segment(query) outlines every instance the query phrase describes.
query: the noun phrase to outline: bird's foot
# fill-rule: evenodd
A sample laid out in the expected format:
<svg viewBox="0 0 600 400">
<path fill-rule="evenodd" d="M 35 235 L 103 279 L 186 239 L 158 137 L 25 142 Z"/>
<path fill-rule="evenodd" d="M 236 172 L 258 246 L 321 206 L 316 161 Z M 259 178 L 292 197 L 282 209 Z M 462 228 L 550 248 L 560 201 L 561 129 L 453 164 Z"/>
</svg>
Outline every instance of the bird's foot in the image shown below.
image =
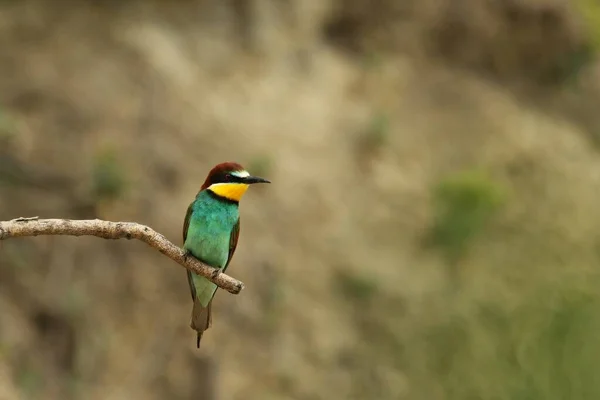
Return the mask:
<svg viewBox="0 0 600 400">
<path fill-rule="evenodd" d="M 217 268 L 213 270 L 212 275 L 211 274 L 212 279 L 216 279 L 221 273 L 221 270 Z"/>
<path fill-rule="evenodd" d="M 183 257 L 186 262 L 192 255 L 191 252 L 187 249 L 184 249 Z"/>
</svg>

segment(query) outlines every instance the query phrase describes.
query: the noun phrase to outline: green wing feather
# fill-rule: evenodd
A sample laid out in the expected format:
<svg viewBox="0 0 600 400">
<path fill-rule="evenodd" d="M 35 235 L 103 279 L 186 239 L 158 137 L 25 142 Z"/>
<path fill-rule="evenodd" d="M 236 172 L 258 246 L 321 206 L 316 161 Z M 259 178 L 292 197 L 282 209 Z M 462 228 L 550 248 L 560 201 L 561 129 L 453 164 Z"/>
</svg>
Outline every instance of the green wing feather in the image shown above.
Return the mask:
<svg viewBox="0 0 600 400">
<path fill-rule="evenodd" d="M 235 252 L 237 245 L 239 236 L 240 228 L 240 218 L 238 218 L 238 219 L 232 230 L 230 237 L 229 249 L 229 253 L 227 262 L 224 268 L 223 269 L 223 273 L 226 270 Z"/>
<path fill-rule="evenodd" d="M 184 221 L 183 228 L 183 243 L 185 243 L 187 236 L 190 221 L 193 209 L 193 201 L 188 207 Z M 192 300 L 195 300 L 196 296 L 196 290 L 193 281 L 192 272 L 187 269 L 187 276 L 188 282 L 190 289 Z"/>
</svg>

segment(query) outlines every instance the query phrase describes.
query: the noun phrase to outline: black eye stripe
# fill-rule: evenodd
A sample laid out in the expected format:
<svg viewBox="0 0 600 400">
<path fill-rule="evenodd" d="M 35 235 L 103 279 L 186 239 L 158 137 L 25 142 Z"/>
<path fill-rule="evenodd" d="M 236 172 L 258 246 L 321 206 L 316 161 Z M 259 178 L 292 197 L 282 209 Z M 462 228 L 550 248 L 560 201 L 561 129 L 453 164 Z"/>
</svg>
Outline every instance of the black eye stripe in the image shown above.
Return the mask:
<svg viewBox="0 0 600 400">
<path fill-rule="evenodd" d="M 243 178 L 241 178 L 230 173 L 224 172 L 214 177 L 212 183 L 238 183 L 243 182 Z"/>
<path fill-rule="evenodd" d="M 243 182 L 243 178 L 242 178 L 235 175 L 231 175 L 230 173 L 229 177 L 230 175 L 229 181 L 232 182 Z"/>
</svg>

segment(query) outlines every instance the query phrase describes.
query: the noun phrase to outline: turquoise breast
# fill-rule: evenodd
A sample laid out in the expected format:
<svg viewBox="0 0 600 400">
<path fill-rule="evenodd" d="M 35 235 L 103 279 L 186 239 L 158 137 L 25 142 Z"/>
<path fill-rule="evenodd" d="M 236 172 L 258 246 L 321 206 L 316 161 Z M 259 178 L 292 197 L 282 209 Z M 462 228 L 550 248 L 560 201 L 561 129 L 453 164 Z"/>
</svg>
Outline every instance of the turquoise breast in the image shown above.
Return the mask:
<svg viewBox="0 0 600 400">
<path fill-rule="evenodd" d="M 204 190 L 199 193 L 192 206 L 192 213 L 190 219 L 187 236 L 186 240 L 183 247 L 191 252 L 195 257 L 216 268 L 223 268 L 226 264 L 228 260 L 230 239 L 231 232 L 239 217 L 239 211 L 238 204 L 219 200 Z"/>
</svg>

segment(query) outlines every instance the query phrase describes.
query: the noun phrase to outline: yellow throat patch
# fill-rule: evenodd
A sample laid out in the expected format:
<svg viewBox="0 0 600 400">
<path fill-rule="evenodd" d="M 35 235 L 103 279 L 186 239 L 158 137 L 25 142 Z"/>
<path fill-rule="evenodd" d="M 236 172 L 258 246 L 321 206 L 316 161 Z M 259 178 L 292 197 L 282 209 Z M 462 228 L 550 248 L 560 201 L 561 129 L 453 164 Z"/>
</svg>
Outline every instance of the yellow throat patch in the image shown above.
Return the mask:
<svg viewBox="0 0 600 400">
<path fill-rule="evenodd" d="M 218 183 L 216 184 L 212 184 L 208 189 L 217 195 L 226 198 L 230 200 L 239 202 L 242 197 L 248 188 L 249 185 L 241 183 Z"/>
</svg>

